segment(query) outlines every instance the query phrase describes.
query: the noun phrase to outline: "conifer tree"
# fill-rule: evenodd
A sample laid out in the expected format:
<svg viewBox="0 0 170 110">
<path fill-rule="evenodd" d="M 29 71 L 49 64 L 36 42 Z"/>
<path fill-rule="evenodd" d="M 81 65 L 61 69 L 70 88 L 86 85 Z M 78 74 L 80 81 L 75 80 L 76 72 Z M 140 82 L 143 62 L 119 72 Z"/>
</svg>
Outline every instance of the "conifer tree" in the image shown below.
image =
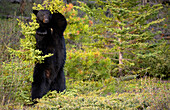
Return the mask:
<svg viewBox="0 0 170 110">
<path fill-rule="evenodd" d="M 154 55 L 159 52 L 153 51 L 149 51 L 152 49 L 157 45 L 154 41 L 154 36 L 160 33 L 161 32 L 156 32 L 155 33 L 154 28 L 150 29 L 152 25 L 162 22 L 165 19 L 159 19 L 151 20 L 158 12 L 162 7 L 161 3 L 156 5 L 150 6 L 149 4 L 143 5 L 142 6 L 139 0 L 108 0 L 104 1 L 100 0 L 96 0 L 96 7 L 92 8 L 93 9 L 89 8 L 86 4 L 80 2 L 81 6 L 77 8 L 87 13 L 94 23 L 93 27 L 91 27 L 91 36 L 93 36 L 94 41 L 92 45 L 97 47 L 108 48 L 110 50 L 106 53 L 109 54 L 111 53 L 114 57 L 114 54 L 118 54 L 118 59 L 114 59 L 118 61 L 117 68 L 114 69 L 114 71 L 118 71 L 119 75 L 118 76 L 124 75 L 122 74 L 125 73 L 138 73 L 149 68 L 150 67 L 146 68 L 141 67 L 137 68 L 136 63 L 142 62 L 142 59 L 148 57 L 154 56 Z"/>
</svg>

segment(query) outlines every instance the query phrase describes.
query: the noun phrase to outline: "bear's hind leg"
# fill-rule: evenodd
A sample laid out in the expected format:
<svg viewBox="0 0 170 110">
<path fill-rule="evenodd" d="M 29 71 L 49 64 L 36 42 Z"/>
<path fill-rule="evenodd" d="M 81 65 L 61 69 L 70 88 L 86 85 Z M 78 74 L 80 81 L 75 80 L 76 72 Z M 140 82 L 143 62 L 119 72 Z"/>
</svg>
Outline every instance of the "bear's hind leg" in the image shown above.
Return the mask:
<svg viewBox="0 0 170 110">
<path fill-rule="evenodd" d="M 41 81 L 43 82 L 39 83 L 33 82 L 32 85 L 32 94 L 31 92 L 32 96 L 32 100 L 36 99 L 37 97 L 39 99 L 43 97 L 43 95 L 44 95 L 48 92 L 50 87 L 48 83 Z"/>
<path fill-rule="evenodd" d="M 65 81 L 65 77 L 63 69 L 61 69 L 58 74 L 57 76 L 51 83 L 50 89 L 51 91 L 56 90 L 58 92 L 63 92 L 66 88 Z"/>
<path fill-rule="evenodd" d="M 34 72 L 34 74 L 33 79 L 34 77 L 33 81 L 34 80 L 32 84 L 32 90 L 31 94 L 32 96 L 32 100 L 36 99 L 37 98 L 42 98 L 44 94 L 45 95 L 50 89 L 50 83 L 46 77 L 45 70 L 43 70 L 40 68 L 38 67 L 42 67 L 40 65 L 36 65 Z"/>
</svg>

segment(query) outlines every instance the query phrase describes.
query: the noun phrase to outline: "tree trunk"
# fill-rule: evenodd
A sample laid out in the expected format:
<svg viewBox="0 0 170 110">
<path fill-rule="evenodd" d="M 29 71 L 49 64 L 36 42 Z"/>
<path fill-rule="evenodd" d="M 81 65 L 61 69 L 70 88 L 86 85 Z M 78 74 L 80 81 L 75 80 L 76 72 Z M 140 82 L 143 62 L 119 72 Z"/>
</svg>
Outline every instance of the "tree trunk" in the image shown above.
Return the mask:
<svg viewBox="0 0 170 110">
<path fill-rule="evenodd" d="M 123 70 L 121 66 L 123 63 L 122 59 L 123 61 L 123 52 L 121 51 L 121 47 L 119 47 L 119 75 L 122 76 L 123 74 L 122 75 L 122 70 Z M 120 38 L 118 38 L 119 43 L 121 44 L 122 43 Z"/>
</svg>

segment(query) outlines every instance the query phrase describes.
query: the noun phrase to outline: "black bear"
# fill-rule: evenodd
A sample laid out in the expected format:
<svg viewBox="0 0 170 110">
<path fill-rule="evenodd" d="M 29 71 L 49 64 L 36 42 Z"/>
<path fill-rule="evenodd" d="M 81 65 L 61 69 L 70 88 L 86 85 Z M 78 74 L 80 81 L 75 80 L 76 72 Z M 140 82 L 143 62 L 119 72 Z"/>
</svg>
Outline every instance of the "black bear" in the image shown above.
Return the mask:
<svg viewBox="0 0 170 110">
<path fill-rule="evenodd" d="M 33 13 L 36 15 L 37 19 L 37 24 L 38 22 L 40 27 L 36 30 L 36 36 L 35 34 L 36 42 L 36 49 L 38 49 L 42 51 L 42 55 L 46 55 L 52 52 L 53 56 L 45 58 L 44 62 L 42 63 L 36 63 L 35 66 L 34 70 L 32 87 L 32 91 L 31 96 L 32 94 L 32 100 L 37 99 L 35 98 L 40 98 L 44 95 L 49 91 L 51 90 L 51 91 L 55 90 L 59 92 L 61 92 L 66 89 L 65 82 L 65 76 L 63 71 L 64 63 L 65 65 L 66 55 L 65 40 L 63 36 L 63 33 L 66 27 L 67 23 L 66 19 L 65 18 L 62 14 L 57 11 L 56 12 L 52 14 L 49 10 L 33 10 Z"/>
</svg>

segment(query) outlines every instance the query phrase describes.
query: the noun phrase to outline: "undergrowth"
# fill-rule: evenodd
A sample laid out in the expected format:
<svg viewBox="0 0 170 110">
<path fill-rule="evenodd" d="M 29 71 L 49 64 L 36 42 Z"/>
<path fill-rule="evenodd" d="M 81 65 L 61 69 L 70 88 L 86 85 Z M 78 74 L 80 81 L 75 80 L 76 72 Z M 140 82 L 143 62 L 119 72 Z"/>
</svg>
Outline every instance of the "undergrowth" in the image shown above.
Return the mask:
<svg viewBox="0 0 170 110">
<path fill-rule="evenodd" d="M 135 79 L 128 81 L 121 81 L 120 79 L 116 79 L 111 77 L 111 78 L 106 79 L 101 81 L 76 81 L 72 79 L 67 79 L 67 90 L 62 93 L 58 93 L 55 91 L 50 92 L 41 99 L 37 101 L 39 102 L 39 103 L 33 106 L 29 106 L 27 105 L 23 106 L 23 104 L 9 104 L 1 107 L 5 109 L 26 109 L 30 110 L 34 109 L 39 110 L 57 109 L 70 110 L 79 110 L 99 109 L 99 110 L 103 109 L 128 110 L 132 109 L 139 110 L 143 109 L 152 110 L 163 110 L 161 109 L 168 110 L 169 108 L 169 104 L 170 96 L 169 91 L 170 85 L 168 82 L 159 80 L 160 79 L 151 78 L 147 77 L 139 79 Z"/>
</svg>

